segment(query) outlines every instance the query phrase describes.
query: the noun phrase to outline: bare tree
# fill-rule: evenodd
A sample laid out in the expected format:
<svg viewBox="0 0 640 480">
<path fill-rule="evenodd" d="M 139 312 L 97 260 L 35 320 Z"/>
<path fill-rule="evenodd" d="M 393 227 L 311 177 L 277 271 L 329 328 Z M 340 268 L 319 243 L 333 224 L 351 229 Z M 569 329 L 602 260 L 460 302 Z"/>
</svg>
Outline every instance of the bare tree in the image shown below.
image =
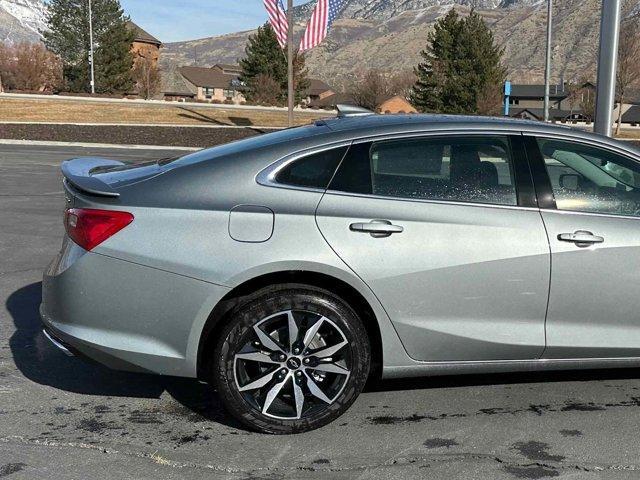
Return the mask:
<svg viewBox="0 0 640 480">
<path fill-rule="evenodd" d="M 620 42 L 618 54 L 618 66 L 616 83 L 617 87 L 618 115 L 616 129 L 616 135 L 619 134 L 621 126 L 625 96 L 630 86 L 637 81 L 640 76 L 640 15 L 636 15 L 624 21 L 621 28 L 620 35 Z"/>
<path fill-rule="evenodd" d="M 60 60 L 57 56 L 50 52 L 40 43 L 25 43 L 14 45 L 0 45 L 0 74 L 4 88 L 31 91 L 52 91 L 60 87 L 62 83 L 62 65 Z"/>
<path fill-rule="evenodd" d="M 378 106 L 393 94 L 389 80 L 385 74 L 377 70 L 370 70 L 364 74 L 364 76 L 353 83 L 350 88 L 350 93 L 354 100 L 359 106 L 372 110 L 376 110 Z"/>
<path fill-rule="evenodd" d="M 159 93 L 161 88 L 161 77 L 157 62 L 151 55 L 141 56 L 135 59 L 132 75 L 136 84 L 137 90 L 140 96 L 147 100 L 151 99 Z"/>
<path fill-rule="evenodd" d="M 277 106 L 282 104 L 281 89 L 280 83 L 273 77 L 267 74 L 259 74 L 251 79 L 250 86 L 252 94 L 252 101 L 259 105 Z"/>
</svg>

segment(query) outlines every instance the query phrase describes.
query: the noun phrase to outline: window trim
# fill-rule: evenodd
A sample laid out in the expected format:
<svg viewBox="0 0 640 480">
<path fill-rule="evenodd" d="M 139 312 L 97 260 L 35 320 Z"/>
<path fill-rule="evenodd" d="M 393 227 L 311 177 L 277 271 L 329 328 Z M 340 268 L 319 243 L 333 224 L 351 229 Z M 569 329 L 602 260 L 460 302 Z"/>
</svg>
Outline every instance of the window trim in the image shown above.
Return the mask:
<svg viewBox="0 0 640 480">
<path fill-rule="evenodd" d="M 556 140 L 580 144 L 585 146 L 607 151 L 613 154 L 619 155 L 636 164 L 640 167 L 640 158 L 634 158 L 632 152 L 626 150 L 604 142 L 594 141 L 576 137 L 554 134 L 528 132 L 524 132 L 525 141 L 529 143 L 528 148 L 528 152 L 530 151 L 534 161 L 530 161 L 535 184 L 535 188 L 539 199 L 541 211 L 560 213 L 565 214 L 597 216 L 609 218 L 628 219 L 640 220 L 640 216 L 619 215 L 607 213 L 593 212 L 588 212 L 575 210 L 559 209 L 557 206 L 550 177 L 547 171 L 543 155 L 539 145 L 539 140 Z M 550 199 L 550 201 L 540 202 L 541 198 Z"/>
<path fill-rule="evenodd" d="M 284 169 L 290 165 L 309 156 L 342 147 L 349 147 L 353 144 L 352 140 L 346 140 L 306 149 L 300 150 L 279 159 L 261 171 L 256 175 L 255 180 L 259 185 L 269 187 L 293 190 L 324 193 L 327 189 L 311 187 L 306 187 L 280 183 L 276 179 L 279 173 Z M 336 170 L 341 166 L 344 157 L 338 163 Z M 333 178 L 333 174 L 330 183 Z"/>
<path fill-rule="evenodd" d="M 462 137 L 502 137 L 508 139 L 512 163 L 514 186 L 516 193 L 517 205 L 507 205 L 492 203 L 483 203 L 461 200 L 427 199 L 411 197 L 394 197 L 363 193 L 347 192 L 330 189 L 333 178 L 325 192 L 338 195 L 379 199 L 450 205 L 531 210 L 538 210 L 537 204 L 531 201 L 531 196 L 534 186 L 529 170 L 528 159 L 523 150 L 522 132 L 507 130 L 503 131 L 479 130 L 468 131 L 452 130 L 404 133 L 358 138 L 353 140 L 353 145 L 367 143 L 372 144 L 377 142 L 398 141 L 405 139 Z M 343 158 L 335 173 L 339 171 L 345 159 Z M 522 154 L 522 159 L 517 159 L 516 152 Z"/>
</svg>

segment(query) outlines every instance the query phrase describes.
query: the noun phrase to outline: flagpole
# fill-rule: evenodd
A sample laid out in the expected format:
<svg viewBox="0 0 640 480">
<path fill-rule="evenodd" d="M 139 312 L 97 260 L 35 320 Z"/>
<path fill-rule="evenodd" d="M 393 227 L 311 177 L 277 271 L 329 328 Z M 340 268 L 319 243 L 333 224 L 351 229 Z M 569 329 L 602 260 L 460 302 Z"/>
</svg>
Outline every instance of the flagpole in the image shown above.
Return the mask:
<svg viewBox="0 0 640 480">
<path fill-rule="evenodd" d="M 288 26 L 287 44 L 288 52 L 287 58 L 288 64 L 288 124 L 291 128 L 294 124 L 294 95 L 295 97 L 294 88 L 294 80 L 293 57 L 294 52 L 293 39 L 294 28 L 293 27 L 293 0 L 288 0 L 287 16 Z"/>
</svg>

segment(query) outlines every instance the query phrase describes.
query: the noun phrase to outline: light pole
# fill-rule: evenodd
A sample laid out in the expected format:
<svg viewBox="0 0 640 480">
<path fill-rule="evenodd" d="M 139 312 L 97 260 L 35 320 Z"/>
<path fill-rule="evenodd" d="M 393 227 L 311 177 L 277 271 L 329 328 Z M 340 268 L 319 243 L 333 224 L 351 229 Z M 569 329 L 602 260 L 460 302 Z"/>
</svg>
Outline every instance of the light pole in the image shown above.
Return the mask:
<svg viewBox="0 0 640 480">
<path fill-rule="evenodd" d="M 95 95 L 95 80 L 94 57 L 94 44 L 93 40 L 92 9 L 92 0 L 88 0 L 89 16 L 89 25 L 90 47 L 89 53 L 90 71 L 91 78 L 90 82 L 91 88 L 91 93 Z"/>
<path fill-rule="evenodd" d="M 553 2 L 552 0 L 548 0 L 547 34 L 546 56 L 545 75 L 545 84 L 544 107 L 544 121 L 549 122 L 549 103 L 550 89 L 551 67 L 552 39 L 552 22 L 553 24 L 552 16 Z"/>
<path fill-rule="evenodd" d="M 620 0 L 603 0 L 600 36 L 600 46 L 599 51 L 596 106 L 594 132 L 611 137 L 612 132 L 613 108 L 615 101 L 617 62 L 619 39 L 621 4 Z"/>
<path fill-rule="evenodd" d="M 294 51 L 293 42 L 293 36 L 294 32 L 293 23 L 293 0 L 288 0 L 287 16 L 288 26 L 288 40 L 287 44 L 288 52 L 288 126 L 292 127 L 294 123 L 294 79 L 293 56 Z"/>
</svg>

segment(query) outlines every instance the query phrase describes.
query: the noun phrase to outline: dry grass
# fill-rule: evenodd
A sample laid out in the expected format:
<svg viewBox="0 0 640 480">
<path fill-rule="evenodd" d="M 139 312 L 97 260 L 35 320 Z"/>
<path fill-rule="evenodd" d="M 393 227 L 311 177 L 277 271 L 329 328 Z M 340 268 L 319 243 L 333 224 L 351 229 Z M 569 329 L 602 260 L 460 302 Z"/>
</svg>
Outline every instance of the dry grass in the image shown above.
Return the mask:
<svg viewBox="0 0 640 480">
<path fill-rule="evenodd" d="M 83 123 L 153 124 L 182 125 L 201 125 L 218 126 L 222 125 L 282 127 L 287 126 L 287 111 L 280 111 L 201 107 L 196 104 L 177 104 L 169 103 L 165 105 L 116 104 L 45 99 L 14 99 L 0 98 L 0 121 L 9 122 Z M 325 115 L 308 112 L 295 112 L 296 124 L 307 124 Z"/>
<path fill-rule="evenodd" d="M 628 139 L 635 139 L 640 140 L 640 128 L 630 129 L 625 129 L 623 128 L 618 135 L 616 135 L 617 138 Z M 614 126 L 614 130 L 615 132 L 615 128 Z"/>
</svg>

